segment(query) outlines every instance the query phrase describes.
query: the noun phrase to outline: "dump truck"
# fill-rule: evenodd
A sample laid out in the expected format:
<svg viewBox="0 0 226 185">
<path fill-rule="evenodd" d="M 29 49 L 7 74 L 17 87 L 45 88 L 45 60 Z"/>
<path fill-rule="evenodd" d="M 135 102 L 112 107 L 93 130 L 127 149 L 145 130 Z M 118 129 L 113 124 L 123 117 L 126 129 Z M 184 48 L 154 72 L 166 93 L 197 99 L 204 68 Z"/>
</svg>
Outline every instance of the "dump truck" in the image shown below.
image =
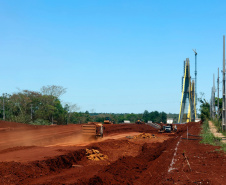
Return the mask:
<svg viewBox="0 0 226 185">
<path fill-rule="evenodd" d="M 103 136 L 103 132 L 104 128 L 102 123 L 96 122 L 88 122 L 88 124 L 86 124 L 82 125 L 82 133 L 84 136 L 98 138 L 102 138 Z"/>
<path fill-rule="evenodd" d="M 109 117 L 106 117 L 104 121 L 104 124 L 113 124 L 113 123 L 110 119 Z"/>
</svg>

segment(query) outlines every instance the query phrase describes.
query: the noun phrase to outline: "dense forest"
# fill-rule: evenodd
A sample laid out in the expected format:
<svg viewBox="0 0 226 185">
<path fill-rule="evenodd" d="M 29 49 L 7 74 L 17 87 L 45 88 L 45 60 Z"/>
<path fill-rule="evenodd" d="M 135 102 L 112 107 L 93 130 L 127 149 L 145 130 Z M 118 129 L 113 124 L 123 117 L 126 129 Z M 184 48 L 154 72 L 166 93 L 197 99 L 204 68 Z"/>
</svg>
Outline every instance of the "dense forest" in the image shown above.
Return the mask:
<svg viewBox="0 0 226 185">
<path fill-rule="evenodd" d="M 162 122 L 166 123 L 167 115 L 165 112 L 159 112 L 157 111 L 149 112 L 146 110 L 140 114 L 128 113 L 118 114 L 110 113 L 112 114 L 104 113 L 89 113 L 88 111 L 84 112 L 78 112 L 77 105 L 68 103 L 63 105 L 59 97 L 65 93 L 66 93 L 66 89 L 60 86 L 53 86 L 43 86 L 39 92 L 34 91 L 24 90 L 11 94 L 4 93 L 0 98 L 0 107 L 2 108 L 0 112 L 0 119 L 2 120 L 33 124 L 36 125 L 60 124 L 65 124 L 72 123 L 77 124 L 82 123 L 86 123 L 90 121 L 99 122 L 103 122 L 106 117 L 109 117 L 115 124 L 124 122 L 124 120 L 128 120 L 132 123 L 136 122 L 139 118 L 146 122 L 150 121 L 159 123 Z M 173 114 L 169 116 L 173 119 Z"/>
</svg>

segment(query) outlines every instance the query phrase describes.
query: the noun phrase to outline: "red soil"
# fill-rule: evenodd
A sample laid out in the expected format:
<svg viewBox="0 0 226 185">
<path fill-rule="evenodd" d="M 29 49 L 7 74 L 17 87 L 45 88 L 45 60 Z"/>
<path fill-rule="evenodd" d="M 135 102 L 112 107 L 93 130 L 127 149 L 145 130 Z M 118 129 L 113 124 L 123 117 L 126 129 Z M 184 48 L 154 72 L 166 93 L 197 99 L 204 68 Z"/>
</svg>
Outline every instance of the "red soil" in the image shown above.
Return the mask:
<svg viewBox="0 0 226 185">
<path fill-rule="evenodd" d="M 224 153 L 214 150 L 219 147 L 201 144 L 199 140 L 185 140 L 181 138 L 186 136 L 187 125 L 190 134 L 198 135 L 200 131 L 200 123 L 190 123 L 186 125 L 179 125 L 177 134 L 159 134 L 156 130 L 149 126 L 145 125 L 125 124 L 119 125 L 105 125 L 104 138 L 99 140 L 93 141 L 86 140 L 80 136 L 81 125 L 51 126 L 32 126 L 23 124 L 4 122 L 0 122 L 0 128 L 8 128 L 0 131 L 0 184 L 198 184 L 224 184 L 226 169 L 226 157 Z M 102 153 L 108 156 L 108 160 L 102 161 L 91 161 L 86 158 L 85 149 L 97 149 Z M 128 137 L 136 132 L 147 132 L 155 134 L 156 138 L 144 139 L 130 139 L 125 137 L 128 133 Z M 174 163 L 171 162 L 174 157 Z M 178 143 L 177 151 L 175 150 Z M 171 166 L 173 170 L 169 170 Z"/>
</svg>

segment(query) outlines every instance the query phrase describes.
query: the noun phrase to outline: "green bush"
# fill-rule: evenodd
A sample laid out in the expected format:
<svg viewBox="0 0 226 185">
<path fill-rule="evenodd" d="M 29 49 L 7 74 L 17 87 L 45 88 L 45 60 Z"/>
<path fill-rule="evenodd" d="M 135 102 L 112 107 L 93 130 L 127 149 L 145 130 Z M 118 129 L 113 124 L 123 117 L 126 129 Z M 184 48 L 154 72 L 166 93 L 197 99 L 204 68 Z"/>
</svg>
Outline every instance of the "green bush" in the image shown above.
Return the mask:
<svg viewBox="0 0 226 185">
<path fill-rule="evenodd" d="M 30 122 L 29 124 L 36 125 L 51 125 L 51 123 L 46 120 L 40 119 L 35 120 L 34 122 Z"/>
</svg>

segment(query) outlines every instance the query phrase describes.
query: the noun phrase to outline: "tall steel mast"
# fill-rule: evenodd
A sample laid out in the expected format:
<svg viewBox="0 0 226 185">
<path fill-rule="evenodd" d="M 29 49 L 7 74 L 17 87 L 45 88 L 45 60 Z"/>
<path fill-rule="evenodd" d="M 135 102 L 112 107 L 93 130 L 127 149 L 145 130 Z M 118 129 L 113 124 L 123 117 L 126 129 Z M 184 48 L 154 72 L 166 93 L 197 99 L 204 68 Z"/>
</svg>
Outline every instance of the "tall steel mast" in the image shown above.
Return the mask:
<svg viewBox="0 0 226 185">
<path fill-rule="evenodd" d="M 195 109 L 198 110 L 196 109 L 197 103 L 197 54 L 196 49 L 193 49 L 193 50 L 195 54 Z"/>
</svg>

